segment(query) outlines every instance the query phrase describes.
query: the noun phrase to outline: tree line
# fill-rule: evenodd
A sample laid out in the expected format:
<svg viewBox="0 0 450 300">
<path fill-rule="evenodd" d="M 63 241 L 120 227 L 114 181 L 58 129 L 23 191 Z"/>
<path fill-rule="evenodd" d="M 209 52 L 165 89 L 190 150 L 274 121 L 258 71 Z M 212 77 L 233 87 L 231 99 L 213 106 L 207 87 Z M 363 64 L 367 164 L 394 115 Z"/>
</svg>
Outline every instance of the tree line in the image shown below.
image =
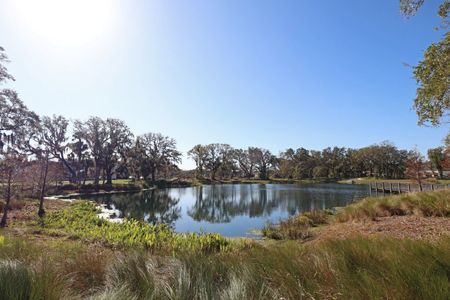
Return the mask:
<svg viewBox="0 0 450 300">
<path fill-rule="evenodd" d="M 319 151 L 302 148 L 294 149 L 290 148 L 277 155 L 272 154 L 269 150 L 256 147 L 250 147 L 246 149 L 236 149 L 227 144 L 196 145 L 188 152 L 188 156 L 196 162 L 196 178 L 201 179 L 212 179 L 254 178 L 265 179 L 273 178 L 296 179 L 316 179 L 321 178 L 336 179 L 362 177 L 373 177 L 391 179 L 409 177 L 423 177 L 423 170 L 429 167 L 436 171 L 439 177 L 443 177 L 443 170 L 449 167 L 449 154 L 448 147 L 441 147 L 430 149 L 428 153 L 430 164 L 425 164 L 425 159 L 416 149 L 408 150 L 399 149 L 389 142 L 382 143 L 358 149 L 339 147 L 329 147 Z M 420 165 L 420 169 L 413 175 L 411 169 L 414 164 Z"/>
</svg>

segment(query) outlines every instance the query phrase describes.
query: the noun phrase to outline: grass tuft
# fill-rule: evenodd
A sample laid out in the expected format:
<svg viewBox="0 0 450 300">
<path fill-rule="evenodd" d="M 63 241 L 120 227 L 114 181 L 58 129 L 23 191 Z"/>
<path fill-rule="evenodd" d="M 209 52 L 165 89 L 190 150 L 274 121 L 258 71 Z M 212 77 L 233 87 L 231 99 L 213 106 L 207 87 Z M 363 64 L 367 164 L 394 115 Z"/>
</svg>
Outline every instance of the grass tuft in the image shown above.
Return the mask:
<svg viewBox="0 0 450 300">
<path fill-rule="evenodd" d="M 305 239 L 309 238 L 313 236 L 312 227 L 316 227 L 322 225 L 327 224 L 332 213 L 330 210 L 314 210 L 316 211 L 306 212 L 296 216 L 291 217 L 285 220 L 281 220 L 279 224 L 275 224 L 269 223 L 262 229 L 262 233 L 265 237 L 278 240 L 287 239 Z"/>
<path fill-rule="evenodd" d="M 450 190 L 439 190 L 441 191 L 413 193 L 383 197 L 372 197 L 364 199 L 358 202 L 342 208 L 338 210 L 336 217 L 336 221 L 343 222 L 357 220 L 357 221 L 376 218 L 397 215 L 414 215 L 428 217 L 450 217 Z"/>
</svg>

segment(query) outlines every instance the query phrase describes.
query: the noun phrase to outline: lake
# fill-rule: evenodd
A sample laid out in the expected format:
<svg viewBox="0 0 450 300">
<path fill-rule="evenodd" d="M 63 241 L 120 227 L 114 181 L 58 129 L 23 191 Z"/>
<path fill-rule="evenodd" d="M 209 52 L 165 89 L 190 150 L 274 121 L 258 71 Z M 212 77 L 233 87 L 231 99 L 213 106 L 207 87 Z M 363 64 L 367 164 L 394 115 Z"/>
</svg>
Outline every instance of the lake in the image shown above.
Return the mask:
<svg viewBox="0 0 450 300">
<path fill-rule="evenodd" d="M 107 208 L 115 210 L 117 216 L 143 220 L 153 223 L 166 223 L 173 227 L 176 232 L 216 232 L 228 237 L 247 236 L 252 236 L 251 229 L 260 229 L 268 222 L 277 222 L 281 219 L 306 211 L 344 206 L 369 195 L 369 189 L 366 185 L 322 184 L 299 185 L 293 184 L 225 184 L 223 185 L 208 185 L 199 187 L 173 188 L 152 190 L 136 193 L 91 196 L 85 199 L 93 200 L 99 203 L 106 204 Z"/>
</svg>

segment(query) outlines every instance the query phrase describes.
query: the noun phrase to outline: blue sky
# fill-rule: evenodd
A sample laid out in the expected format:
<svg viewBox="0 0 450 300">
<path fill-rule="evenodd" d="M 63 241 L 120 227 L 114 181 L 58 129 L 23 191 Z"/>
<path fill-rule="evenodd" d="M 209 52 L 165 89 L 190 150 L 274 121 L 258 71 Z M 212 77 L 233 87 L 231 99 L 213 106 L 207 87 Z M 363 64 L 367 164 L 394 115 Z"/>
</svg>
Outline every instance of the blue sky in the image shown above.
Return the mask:
<svg viewBox="0 0 450 300">
<path fill-rule="evenodd" d="M 418 147 L 424 153 L 428 148 L 440 145 L 449 127 L 433 128 L 419 127 L 412 106 L 416 86 L 411 69 L 403 64 L 416 64 L 429 44 L 439 39 L 442 32 L 432 30 L 440 24 L 436 12 L 440 1 L 427 1 L 416 17 L 407 20 L 399 12 L 398 1 L 329 1 L 205 0 L 179 1 L 59 0 L 57 8 L 52 3 L 56 0 L 40 0 L 45 4 L 38 7 L 28 6 L 26 0 L 0 0 L 0 45 L 5 48 L 12 62 L 7 66 L 17 80 L 10 86 L 15 88 L 29 107 L 40 114 L 61 114 L 73 119 L 85 119 L 91 115 L 124 119 L 135 133 L 160 132 L 176 139 L 180 150 L 185 152 L 198 143 L 224 142 L 236 147 L 259 146 L 267 148 L 276 153 L 289 147 L 315 149 L 331 146 L 361 147 L 386 140 L 392 141 L 400 148 Z M 194 162 L 184 159 L 183 168 L 192 167 Z M 71 5 L 67 10 L 64 3 Z"/>
</svg>

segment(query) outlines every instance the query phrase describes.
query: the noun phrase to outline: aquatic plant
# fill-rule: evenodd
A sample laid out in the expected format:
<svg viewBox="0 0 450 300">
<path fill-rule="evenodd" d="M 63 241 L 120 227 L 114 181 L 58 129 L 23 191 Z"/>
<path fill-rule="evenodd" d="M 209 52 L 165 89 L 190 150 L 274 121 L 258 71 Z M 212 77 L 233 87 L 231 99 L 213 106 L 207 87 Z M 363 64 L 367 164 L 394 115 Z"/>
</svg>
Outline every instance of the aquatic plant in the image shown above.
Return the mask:
<svg viewBox="0 0 450 300">
<path fill-rule="evenodd" d="M 68 208 L 48 214 L 39 224 L 40 228 L 47 233 L 55 235 L 66 235 L 77 238 L 93 241 L 99 241 L 114 247 L 142 247 L 154 251 L 167 251 L 172 252 L 183 251 L 200 252 L 204 253 L 215 252 L 228 249 L 229 241 L 225 238 L 218 234 L 212 233 L 175 233 L 170 227 L 163 224 L 152 224 L 141 221 L 131 219 L 127 219 L 120 223 L 113 223 L 98 217 L 98 210 L 94 203 L 86 201 L 80 201 L 73 204 Z"/>
</svg>

